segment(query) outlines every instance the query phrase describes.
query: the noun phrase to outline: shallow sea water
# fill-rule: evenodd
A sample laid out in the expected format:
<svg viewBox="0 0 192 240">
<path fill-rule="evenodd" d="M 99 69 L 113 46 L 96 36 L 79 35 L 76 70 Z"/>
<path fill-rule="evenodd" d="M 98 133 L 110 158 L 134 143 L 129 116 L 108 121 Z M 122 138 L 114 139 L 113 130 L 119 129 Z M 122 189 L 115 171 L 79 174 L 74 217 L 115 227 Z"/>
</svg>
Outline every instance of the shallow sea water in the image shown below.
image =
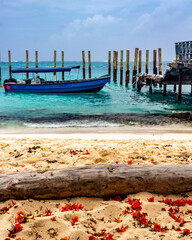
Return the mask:
<svg viewBox="0 0 192 240">
<path fill-rule="evenodd" d="M 112 80 L 98 93 L 56 94 L 25 94 L 5 93 L 3 87 L 0 88 L 0 128 L 19 127 L 59 127 L 80 126 L 84 127 L 99 126 L 118 126 L 120 122 L 112 120 L 113 122 L 107 119 L 107 116 L 122 114 L 140 114 L 166 114 L 178 112 L 192 112 L 192 97 L 190 96 L 191 86 L 184 86 L 183 89 L 182 102 L 178 104 L 177 97 L 177 93 L 172 93 L 173 86 L 168 87 L 168 93 L 166 97 L 162 96 L 162 89 L 158 86 L 153 88 L 153 92 L 151 95 L 147 86 L 142 88 L 141 92 L 139 94 L 129 83 L 129 87 L 125 87 L 125 72 L 122 87 L 119 83 L 119 65 L 118 68 L 118 79 L 116 84 Z M 92 77 L 98 77 L 107 74 L 108 70 L 108 62 L 92 62 Z M 70 76 L 67 72 L 65 75 L 65 79 L 75 79 L 79 76 L 82 79 L 82 70 L 81 68 L 78 75 L 78 70 L 73 70 Z M 8 63 L 3 62 L 2 65 L 2 80 L 8 78 Z M 14 68 L 25 67 L 25 62 L 14 62 L 11 67 Z M 38 66 L 53 66 L 53 62 L 40 62 Z M 81 62 L 66 62 L 64 66 L 77 65 L 81 65 Z M 15 79 L 20 79 L 25 78 L 25 74 L 14 74 Z M 167 63 L 163 61 L 163 73 L 167 67 Z M 50 80 L 53 74 L 46 74 L 46 79 Z M 149 63 L 149 70 L 152 74 L 152 63 Z M 98 119 L 90 118 L 90 116 L 100 116 L 99 121 Z M 133 63 L 130 63 L 130 74 L 133 69 Z M 34 67 L 35 63 L 30 61 L 29 66 Z M 145 63 L 143 63 L 142 72 L 145 70 Z M 57 74 L 57 79 L 61 78 L 61 74 Z M 59 61 L 56 66 L 62 66 Z M 44 73 L 39 75 L 44 78 Z M 88 72 L 86 72 L 86 76 L 88 76 Z M 101 118 L 105 115 L 105 119 Z"/>
</svg>

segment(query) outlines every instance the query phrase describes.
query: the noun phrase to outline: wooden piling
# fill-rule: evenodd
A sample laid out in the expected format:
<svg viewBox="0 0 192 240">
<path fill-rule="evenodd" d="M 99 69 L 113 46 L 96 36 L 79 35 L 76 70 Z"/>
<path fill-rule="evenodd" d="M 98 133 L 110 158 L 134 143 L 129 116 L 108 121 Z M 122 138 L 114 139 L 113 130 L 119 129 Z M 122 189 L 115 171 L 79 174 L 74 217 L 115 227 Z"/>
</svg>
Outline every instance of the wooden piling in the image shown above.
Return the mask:
<svg viewBox="0 0 192 240">
<path fill-rule="evenodd" d="M 146 74 L 148 74 L 148 70 L 149 62 L 149 50 L 146 50 L 146 72 L 145 70 Z"/>
<path fill-rule="evenodd" d="M 178 101 L 181 101 L 182 85 L 183 71 L 181 66 L 179 66 L 179 80 L 178 93 Z"/>
<path fill-rule="evenodd" d="M 29 57 L 28 50 L 26 50 L 26 68 L 30 67 L 29 66 Z M 26 79 L 29 79 L 29 73 L 27 71 L 26 75 Z"/>
<path fill-rule="evenodd" d="M 152 80 L 151 78 L 149 88 L 149 92 L 152 93 Z"/>
<path fill-rule="evenodd" d="M 56 60 L 57 54 L 56 50 L 54 50 L 54 67 L 56 67 Z M 56 76 L 56 72 L 54 72 L 55 77 Z"/>
<path fill-rule="evenodd" d="M 116 51 L 115 54 L 115 83 L 117 80 L 117 75 L 118 61 L 118 51 Z"/>
<path fill-rule="evenodd" d="M 138 54 L 139 49 L 137 48 L 135 48 L 135 52 L 134 63 L 134 67 L 133 71 L 132 80 L 133 87 L 137 86 L 136 85 L 136 80 L 137 68 Z"/>
<path fill-rule="evenodd" d="M 146 73 L 148 74 L 149 59 L 149 50 L 146 50 Z M 153 59 L 155 67 L 156 67 L 156 56 L 155 58 L 156 54 L 156 50 L 154 50 L 153 55 Z M 152 80 L 151 78 L 149 88 L 149 92 L 152 93 Z M 153 68 L 153 74 L 154 72 L 154 66 Z"/>
<path fill-rule="evenodd" d="M 38 51 L 35 51 L 35 62 L 36 64 L 35 65 L 37 69 L 38 66 Z"/>
<path fill-rule="evenodd" d="M 64 67 L 64 51 L 62 51 L 61 54 L 62 67 Z M 62 72 L 62 80 L 64 80 L 64 72 Z"/>
<path fill-rule="evenodd" d="M 123 50 L 121 50 L 121 54 L 120 65 L 120 83 L 122 86 L 123 82 Z"/>
<path fill-rule="evenodd" d="M 157 51 L 155 50 L 153 50 L 153 74 L 157 74 L 157 65 L 156 67 L 157 59 Z"/>
<path fill-rule="evenodd" d="M 89 78 L 91 78 L 91 54 L 89 50 L 88 53 L 88 62 L 89 74 Z"/>
<path fill-rule="evenodd" d="M 161 48 L 158 48 L 158 57 L 159 71 L 159 75 L 162 75 L 162 53 Z"/>
<path fill-rule="evenodd" d="M 11 51 L 9 49 L 8 53 L 9 65 L 9 77 L 12 78 L 11 67 Z"/>
<path fill-rule="evenodd" d="M 86 52 L 82 51 L 82 59 L 83 73 L 83 79 L 85 79 L 85 53 Z"/>
<path fill-rule="evenodd" d="M 167 85 L 165 83 L 163 86 L 163 96 L 166 96 L 167 94 Z"/>
<path fill-rule="evenodd" d="M 111 75 L 111 51 L 108 51 L 108 75 Z"/>
<path fill-rule="evenodd" d="M 113 51 L 113 81 L 115 81 L 115 61 L 116 53 L 117 52 Z"/>
<path fill-rule="evenodd" d="M 113 51 L 113 79 L 116 83 L 117 79 L 117 72 L 118 58 L 118 52 L 117 51 Z"/>
<path fill-rule="evenodd" d="M 174 86 L 173 91 L 176 92 L 176 84 L 174 84 Z"/>
<path fill-rule="evenodd" d="M 138 72 L 141 73 L 141 69 L 142 59 L 142 51 L 140 49 L 139 54 L 139 67 Z"/>
<path fill-rule="evenodd" d="M 2 80 L 1 75 L 1 51 L 0 54 L 0 82 Z"/>
<path fill-rule="evenodd" d="M 126 80 L 125 83 L 127 87 L 129 83 L 129 50 L 127 50 L 126 53 L 126 75 L 125 73 L 126 77 Z"/>
</svg>

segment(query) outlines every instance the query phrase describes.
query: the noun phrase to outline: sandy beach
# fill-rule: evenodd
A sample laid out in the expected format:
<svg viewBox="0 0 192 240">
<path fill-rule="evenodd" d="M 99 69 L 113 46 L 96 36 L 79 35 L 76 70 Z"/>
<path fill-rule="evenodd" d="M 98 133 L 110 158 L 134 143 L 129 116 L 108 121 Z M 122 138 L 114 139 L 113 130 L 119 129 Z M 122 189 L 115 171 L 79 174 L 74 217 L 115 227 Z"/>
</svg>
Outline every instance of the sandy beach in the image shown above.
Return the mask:
<svg viewBox="0 0 192 240">
<path fill-rule="evenodd" d="M 148 193 L 138 193 L 129 195 L 123 198 L 110 199 L 94 198 L 77 198 L 58 200 L 43 200 L 39 201 L 31 199 L 14 201 L 14 205 L 10 200 L 0 203 L 0 224 L 1 228 L 0 235 L 0 239 L 6 239 L 13 228 L 13 224 L 18 223 L 18 213 L 22 211 L 21 216 L 22 220 L 20 223 L 22 229 L 9 239 L 66 239 L 70 240 L 101 239 L 191 239 L 192 207 L 190 200 L 192 199 L 192 193 L 165 196 Z M 192 140 L 191 129 L 184 128 L 178 129 L 158 128 L 125 129 L 109 128 L 95 130 L 91 129 L 53 130 L 48 130 L 47 134 L 44 128 L 27 132 L 19 130 L 15 131 L 5 131 L 0 133 L 0 173 L 8 173 L 28 171 L 40 171 L 77 166 L 99 164 L 143 164 L 147 165 L 158 164 L 192 164 Z M 66 206 L 74 204 L 83 206 L 77 211 L 73 208 L 66 210 Z M 186 199 L 185 204 L 181 206 L 181 201 L 173 202 L 182 199 Z M 161 201 L 169 197 L 169 201 Z"/>
</svg>

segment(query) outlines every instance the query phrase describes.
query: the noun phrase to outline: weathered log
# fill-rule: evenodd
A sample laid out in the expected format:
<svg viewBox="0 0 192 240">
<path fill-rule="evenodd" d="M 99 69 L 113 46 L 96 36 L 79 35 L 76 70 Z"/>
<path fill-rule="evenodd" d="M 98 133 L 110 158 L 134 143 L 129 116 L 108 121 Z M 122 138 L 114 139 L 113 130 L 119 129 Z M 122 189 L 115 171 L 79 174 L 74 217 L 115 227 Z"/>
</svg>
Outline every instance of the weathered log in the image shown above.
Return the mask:
<svg viewBox="0 0 192 240">
<path fill-rule="evenodd" d="M 39 199 L 56 199 L 70 197 L 78 197 L 82 196 L 87 197 L 104 197 L 118 195 L 126 195 L 131 193 L 144 192 L 144 191 L 153 193 L 166 194 L 174 193 L 173 194 L 192 191 L 192 165 L 122 165 L 90 165 L 88 166 L 76 167 L 60 169 L 50 170 L 42 172 L 25 172 L 4 174 L 0 174 L 0 201 L 7 200 L 11 198 L 16 199 L 26 199 L 30 198 Z"/>
</svg>

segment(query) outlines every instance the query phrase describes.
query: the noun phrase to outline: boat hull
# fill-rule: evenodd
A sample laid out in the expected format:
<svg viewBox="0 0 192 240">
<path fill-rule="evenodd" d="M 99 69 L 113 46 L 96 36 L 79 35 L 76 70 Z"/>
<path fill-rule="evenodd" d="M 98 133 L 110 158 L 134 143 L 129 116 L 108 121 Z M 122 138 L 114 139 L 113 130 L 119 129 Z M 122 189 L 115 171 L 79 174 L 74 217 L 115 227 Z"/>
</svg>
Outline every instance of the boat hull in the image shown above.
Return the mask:
<svg viewBox="0 0 192 240">
<path fill-rule="evenodd" d="M 110 82 L 110 76 L 105 76 L 107 77 L 103 77 L 91 79 L 78 80 L 66 81 L 60 81 L 54 82 L 52 81 L 46 82 L 43 84 L 19 84 L 15 83 L 7 82 L 4 83 L 4 87 L 6 92 L 25 93 L 71 93 L 92 92 L 97 92 L 101 90 L 107 82 Z"/>
</svg>

